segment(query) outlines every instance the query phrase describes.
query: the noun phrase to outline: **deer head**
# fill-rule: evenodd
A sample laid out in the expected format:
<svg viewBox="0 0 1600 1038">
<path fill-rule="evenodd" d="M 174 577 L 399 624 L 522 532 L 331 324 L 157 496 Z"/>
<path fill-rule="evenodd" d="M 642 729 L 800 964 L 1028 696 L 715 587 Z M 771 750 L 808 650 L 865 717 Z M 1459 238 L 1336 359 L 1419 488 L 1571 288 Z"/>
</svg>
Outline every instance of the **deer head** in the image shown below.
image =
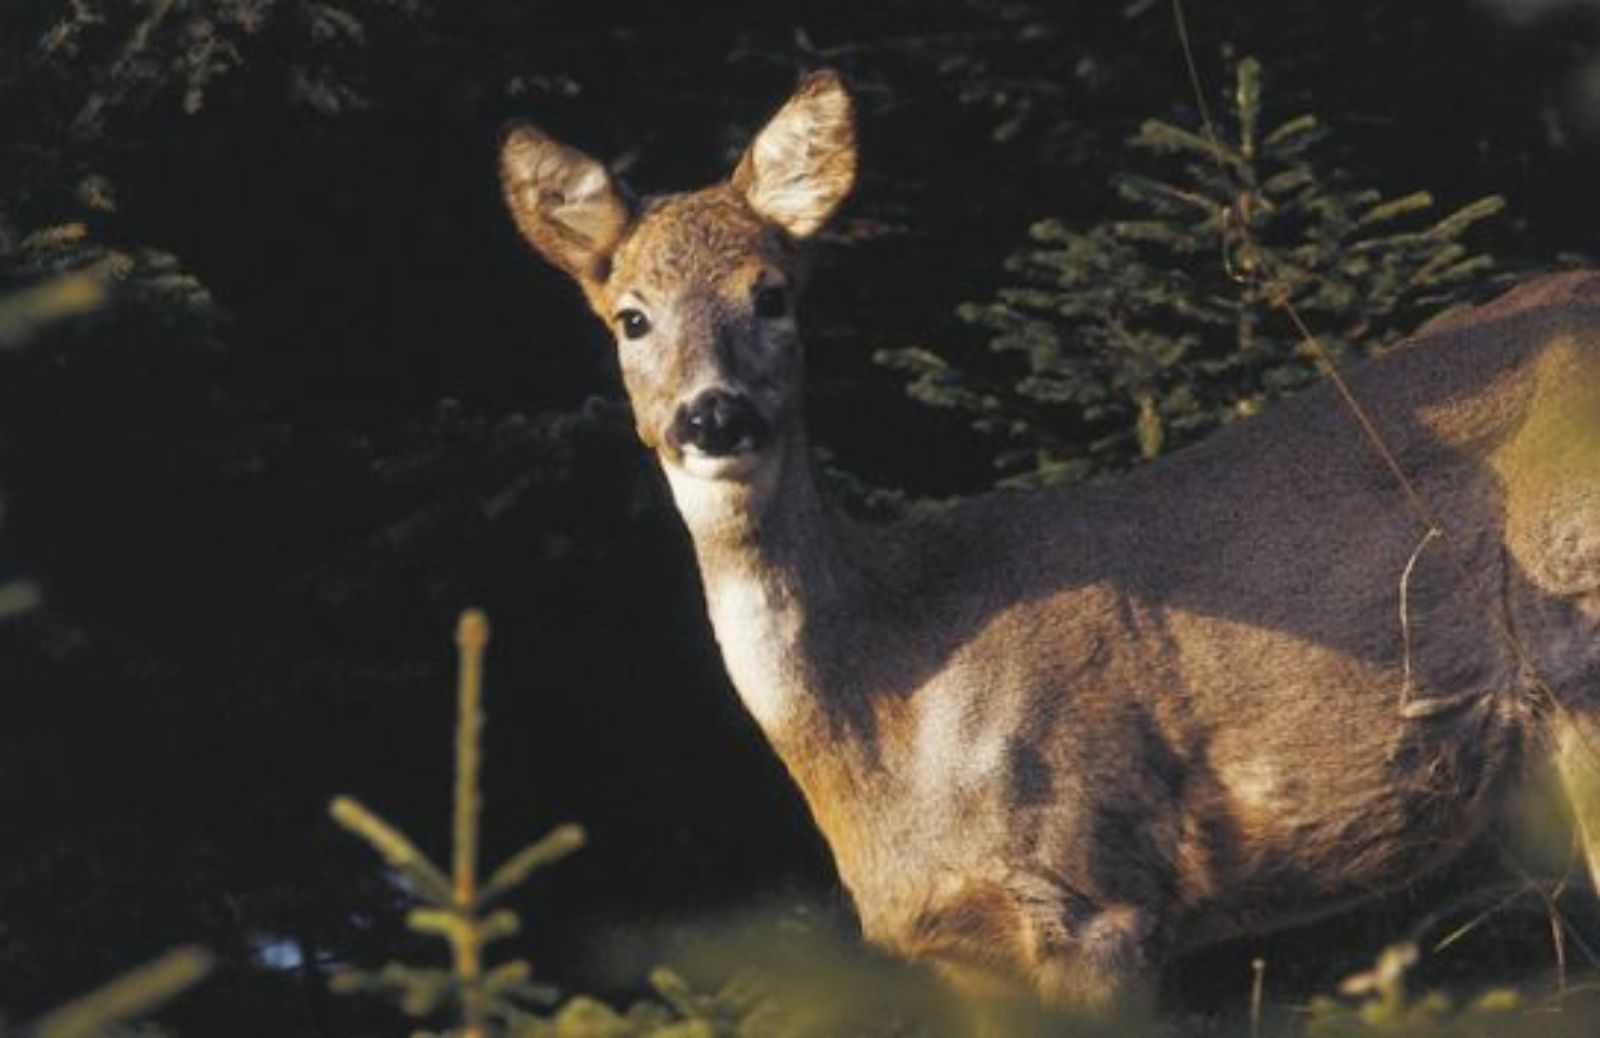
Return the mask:
<svg viewBox="0 0 1600 1038">
<path fill-rule="evenodd" d="M 631 201 L 599 162 L 523 124 L 510 129 L 502 145 L 500 171 L 505 198 L 519 228 L 534 249 L 577 281 L 595 312 L 612 328 L 639 436 L 659 457 L 682 503 L 689 484 L 699 493 L 768 494 L 783 458 L 803 445 L 800 411 L 802 353 L 794 308 L 804 275 L 799 246 L 828 220 L 853 185 L 856 157 L 851 100 L 835 73 L 811 73 L 753 141 L 728 180 L 698 191 Z"/>
</svg>

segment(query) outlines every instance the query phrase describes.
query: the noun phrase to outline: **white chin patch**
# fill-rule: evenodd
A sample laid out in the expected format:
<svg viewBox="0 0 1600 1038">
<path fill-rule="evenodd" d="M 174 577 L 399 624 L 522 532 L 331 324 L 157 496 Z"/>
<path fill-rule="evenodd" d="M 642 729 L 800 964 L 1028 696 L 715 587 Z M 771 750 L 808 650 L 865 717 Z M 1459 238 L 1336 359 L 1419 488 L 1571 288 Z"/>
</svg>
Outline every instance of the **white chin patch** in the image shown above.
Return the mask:
<svg viewBox="0 0 1600 1038">
<path fill-rule="evenodd" d="M 741 451 L 735 454 L 716 456 L 702 453 L 690 447 L 684 449 L 677 466 L 683 473 L 696 478 L 710 480 L 740 480 L 748 477 L 762 465 L 764 455 L 755 451 Z"/>
</svg>

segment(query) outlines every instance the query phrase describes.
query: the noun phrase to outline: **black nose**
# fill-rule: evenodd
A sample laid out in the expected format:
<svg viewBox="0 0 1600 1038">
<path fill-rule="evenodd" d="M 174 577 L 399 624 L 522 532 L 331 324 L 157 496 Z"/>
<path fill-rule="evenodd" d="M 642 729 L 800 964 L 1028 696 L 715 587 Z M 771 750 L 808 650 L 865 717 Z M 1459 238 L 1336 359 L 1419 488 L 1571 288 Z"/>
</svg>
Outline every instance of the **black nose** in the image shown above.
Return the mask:
<svg viewBox="0 0 1600 1038">
<path fill-rule="evenodd" d="M 749 398 L 743 395 L 714 389 L 705 391 L 680 408 L 674 421 L 673 437 L 680 446 L 694 448 L 705 455 L 721 457 L 759 449 L 768 438 L 769 426 Z"/>
</svg>

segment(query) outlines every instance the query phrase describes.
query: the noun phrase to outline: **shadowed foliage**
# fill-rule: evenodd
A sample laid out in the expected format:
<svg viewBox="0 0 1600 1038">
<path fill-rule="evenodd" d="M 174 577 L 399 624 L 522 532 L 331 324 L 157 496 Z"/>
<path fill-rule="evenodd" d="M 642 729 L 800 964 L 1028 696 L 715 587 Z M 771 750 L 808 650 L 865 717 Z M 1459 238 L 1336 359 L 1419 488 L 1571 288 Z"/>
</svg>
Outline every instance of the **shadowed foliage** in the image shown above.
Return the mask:
<svg viewBox="0 0 1600 1038">
<path fill-rule="evenodd" d="M 219 957 L 218 975 L 169 1011 L 172 1026 L 200 1034 L 374 1034 L 390 1021 L 364 1002 L 323 997 L 334 967 L 415 952 L 396 891 L 320 811 L 329 790 L 355 788 L 417 826 L 419 845 L 445 845 L 448 714 L 434 694 L 451 664 L 436 636 L 468 601 L 484 604 L 507 632 L 492 650 L 500 695 L 484 768 L 500 808 L 481 836 L 496 861 L 562 817 L 583 818 L 593 839 L 579 866 L 535 876 L 524 895 L 545 908 L 518 948 L 557 980 L 626 994 L 645 970 L 611 971 L 597 936 L 761 899 L 811 901 L 844 918 L 833 876 L 800 802 L 724 685 L 676 519 L 634 443 L 608 352 L 574 292 L 527 254 L 502 210 L 493 162 L 502 126 L 525 117 L 607 161 L 623 181 L 690 188 L 723 175 L 801 69 L 839 67 L 858 97 L 865 160 L 856 194 L 818 254 L 806 310 L 813 426 L 850 487 L 944 496 L 990 485 L 995 443 L 903 396 L 903 377 L 873 365 L 874 350 L 922 342 L 986 375 L 988 331 L 957 319 L 954 306 L 1014 284 L 1001 265 L 1042 213 L 1083 230 L 1127 214 L 1105 185 L 1131 163 L 1124 142 L 1149 118 L 1192 129 L 1194 109 L 1166 4 L 971 0 L 731 2 L 633 9 L 506 0 L 447 5 L 427 0 L 14 0 L 0 8 L 0 584 L 31 583 L 0 637 L 0 1006 L 23 1021 L 175 943 L 199 939 Z M 1446 213 L 1476 197 L 1504 195 L 1506 213 L 1480 226 L 1482 248 L 1518 268 L 1591 246 L 1600 228 L 1596 141 L 1579 87 L 1596 51 L 1592 8 L 1577 4 L 1507 23 L 1493 3 L 1212 3 L 1192 14 L 1200 67 L 1218 88 L 1245 53 L 1263 62 L 1271 113 L 1317 112 L 1332 130 L 1318 169 L 1389 198 L 1426 188 Z M 1273 992 L 1326 990 L 1415 921 L 1497 872 L 1480 860 L 1381 909 L 1267 948 Z M 1522 901 L 1417 968 L 1431 979 L 1545 966 L 1550 954 L 1543 908 Z M 1197 1008 L 1239 1005 L 1260 947 L 1232 947 L 1178 970 L 1173 997 Z M 1562 903 L 1581 929 L 1591 911 L 1572 895 Z M 1123 461 L 1131 459 L 1125 413 L 1114 416 Z"/>
</svg>

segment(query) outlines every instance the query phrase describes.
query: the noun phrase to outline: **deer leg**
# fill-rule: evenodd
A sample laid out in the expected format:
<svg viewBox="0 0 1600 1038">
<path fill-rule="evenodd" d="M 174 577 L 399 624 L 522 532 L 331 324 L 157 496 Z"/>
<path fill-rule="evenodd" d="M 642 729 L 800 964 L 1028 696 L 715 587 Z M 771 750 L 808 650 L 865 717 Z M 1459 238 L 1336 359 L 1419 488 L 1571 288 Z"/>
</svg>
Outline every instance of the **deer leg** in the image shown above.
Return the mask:
<svg viewBox="0 0 1600 1038">
<path fill-rule="evenodd" d="M 1593 887 L 1600 895 L 1600 717 L 1579 716 L 1559 721 L 1555 733 L 1555 764 L 1562 789 L 1572 810 L 1577 836 L 1582 848 Z"/>
<path fill-rule="evenodd" d="M 1142 1007 L 1147 992 L 1145 985 L 1150 965 L 1147 945 L 1153 925 L 1148 912 L 1131 905 L 1119 904 L 1106 907 L 1074 924 L 1065 942 L 1049 941 L 1036 946 L 1031 979 L 1042 1001 L 1051 1008 L 1099 1013 L 1122 1013 Z"/>
<path fill-rule="evenodd" d="M 1131 903 L 1090 897 L 1069 890 L 1056 878 L 1021 870 L 998 882 L 973 882 L 921 919 L 924 935 L 939 943 L 917 950 L 974 1012 L 979 1032 L 1004 1032 L 1008 1027 L 984 1026 L 986 1021 L 1009 1020 L 1012 1024 L 1041 1008 L 1051 1012 L 1103 1015 L 1142 1008 L 1156 926 L 1154 911 Z"/>
<path fill-rule="evenodd" d="M 1115 905 L 1088 916 L 1069 930 L 1056 921 L 1027 928 L 1019 937 L 1027 952 L 1022 971 L 1023 987 L 1013 977 L 982 966 L 947 961 L 933 963 L 938 974 L 966 1005 L 972 1038 L 1010 1038 L 1059 1034 L 1062 1014 L 1098 1017 L 1137 1015 L 1147 1008 L 1147 940 L 1150 929 L 1146 912 L 1128 905 Z"/>
</svg>

